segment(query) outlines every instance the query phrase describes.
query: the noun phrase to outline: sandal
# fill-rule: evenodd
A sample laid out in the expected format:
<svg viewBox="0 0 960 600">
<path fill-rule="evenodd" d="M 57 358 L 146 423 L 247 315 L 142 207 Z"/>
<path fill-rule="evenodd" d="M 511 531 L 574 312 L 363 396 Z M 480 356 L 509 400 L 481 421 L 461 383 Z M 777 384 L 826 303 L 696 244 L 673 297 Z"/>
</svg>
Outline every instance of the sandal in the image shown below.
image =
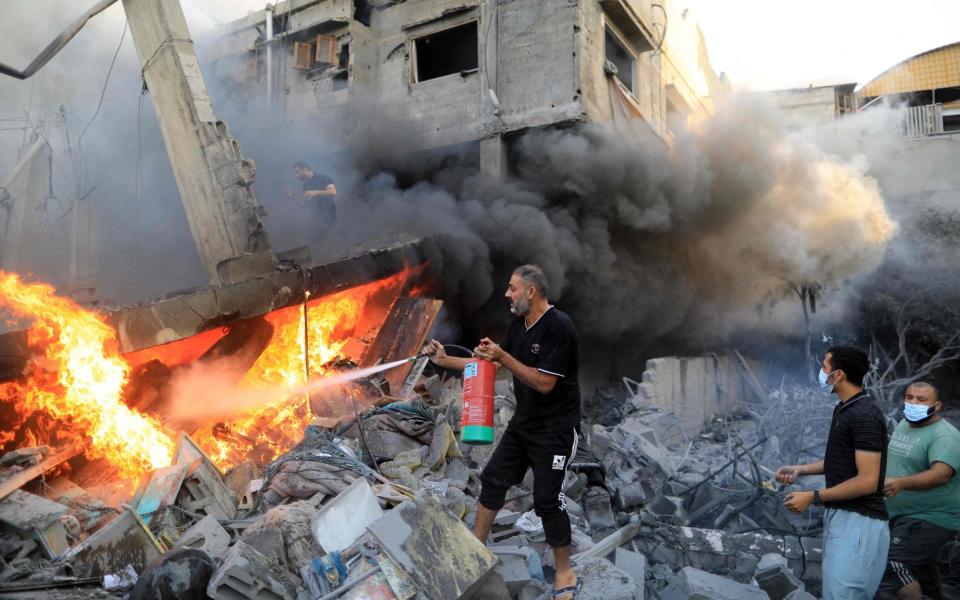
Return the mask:
<svg viewBox="0 0 960 600">
<path fill-rule="evenodd" d="M 552 591 L 551 596 L 552 600 L 558 600 L 559 597 L 565 594 L 572 594 L 568 600 L 577 600 L 578 597 L 583 585 L 583 578 L 578 576 L 576 579 L 576 583 L 574 586 L 570 586 L 558 589 Z"/>
</svg>

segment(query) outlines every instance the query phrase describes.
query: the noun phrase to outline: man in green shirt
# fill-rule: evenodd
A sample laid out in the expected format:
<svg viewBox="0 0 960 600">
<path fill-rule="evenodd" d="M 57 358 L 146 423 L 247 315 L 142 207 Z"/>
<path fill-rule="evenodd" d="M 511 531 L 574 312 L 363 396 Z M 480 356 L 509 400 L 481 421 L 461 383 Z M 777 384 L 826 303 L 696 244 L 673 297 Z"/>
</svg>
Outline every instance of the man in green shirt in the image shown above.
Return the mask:
<svg viewBox="0 0 960 600">
<path fill-rule="evenodd" d="M 960 477 L 955 475 L 960 466 L 960 431 L 941 417 L 942 405 L 935 387 L 929 383 L 920 381 L 911 384 L 905 392 L 904 419 L 896 427 L 888 446 L 888 457 L 884 490 L 887 511 L 890 517 L 890 547 L 887 567 L 878 597 L 902 600 L 941 599 L 940 581 L 936 565 L 940 550 L 960 529 Z"/>
</svg>

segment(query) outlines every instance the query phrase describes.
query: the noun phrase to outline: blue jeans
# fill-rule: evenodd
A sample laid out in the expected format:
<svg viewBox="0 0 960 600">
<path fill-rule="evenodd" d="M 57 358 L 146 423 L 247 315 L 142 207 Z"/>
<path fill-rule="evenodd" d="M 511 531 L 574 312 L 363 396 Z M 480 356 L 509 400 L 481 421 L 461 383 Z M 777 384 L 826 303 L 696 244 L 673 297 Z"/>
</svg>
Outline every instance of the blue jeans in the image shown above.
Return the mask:
<svg viewBox="0 0 960 600">
<path fill-rule="evenodd" d="M 826 509 L 824 516 L 823 565 L 822 570 L 823 583 L 822 600 L 873 600 L 885 571 L 890 539 L 887 521 L 864 516 L 854 512 L 840 509 Z"/>
</svg>

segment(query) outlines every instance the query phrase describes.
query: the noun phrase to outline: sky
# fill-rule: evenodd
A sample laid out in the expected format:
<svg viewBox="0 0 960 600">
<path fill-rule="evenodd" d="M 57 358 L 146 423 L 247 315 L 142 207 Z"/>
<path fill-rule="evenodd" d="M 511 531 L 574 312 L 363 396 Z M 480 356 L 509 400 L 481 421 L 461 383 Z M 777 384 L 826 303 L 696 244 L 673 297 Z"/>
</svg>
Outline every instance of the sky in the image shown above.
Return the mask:
<svg viewBox="0 0 960 600">
<path fill-rule="evenodd" d="M 690 9 L 704 33 L 712 65 L 717 72 L 726 72 L 736 89 L 761 90 L 856 81 L 861 86 L 892 66 L 921 52 L 960 40 L 960 2 L 953 0 L 913 0 L 909 2 L 884 0 L 674 0 L 678 6 Z"/>
</svg>

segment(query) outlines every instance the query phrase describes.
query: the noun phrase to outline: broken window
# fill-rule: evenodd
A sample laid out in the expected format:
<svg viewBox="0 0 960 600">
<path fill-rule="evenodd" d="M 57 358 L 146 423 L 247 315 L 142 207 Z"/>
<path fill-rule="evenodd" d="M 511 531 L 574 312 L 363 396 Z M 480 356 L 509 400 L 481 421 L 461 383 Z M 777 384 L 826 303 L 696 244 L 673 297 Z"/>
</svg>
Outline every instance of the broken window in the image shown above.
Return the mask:
<svg viewBox="0 0 960 600">
<path fill-rule="evenodd" d="M 605 33 L 605 58 L 616 67 L 617 71 L 616 76 L 631 92 L 635 92 L 634 85 L 634 73 L 636 60 L 634 56 L 611 30 L 610 28 L 606 28 Z"/>
<path fill-rule="evenodd" d="M 414 40 L 414 82 L 421 82 L 452 74 L 461 73 L 478 69 L 478 28 L 476 20 L 466 24 L 448 29 Z"/>
</svg>

